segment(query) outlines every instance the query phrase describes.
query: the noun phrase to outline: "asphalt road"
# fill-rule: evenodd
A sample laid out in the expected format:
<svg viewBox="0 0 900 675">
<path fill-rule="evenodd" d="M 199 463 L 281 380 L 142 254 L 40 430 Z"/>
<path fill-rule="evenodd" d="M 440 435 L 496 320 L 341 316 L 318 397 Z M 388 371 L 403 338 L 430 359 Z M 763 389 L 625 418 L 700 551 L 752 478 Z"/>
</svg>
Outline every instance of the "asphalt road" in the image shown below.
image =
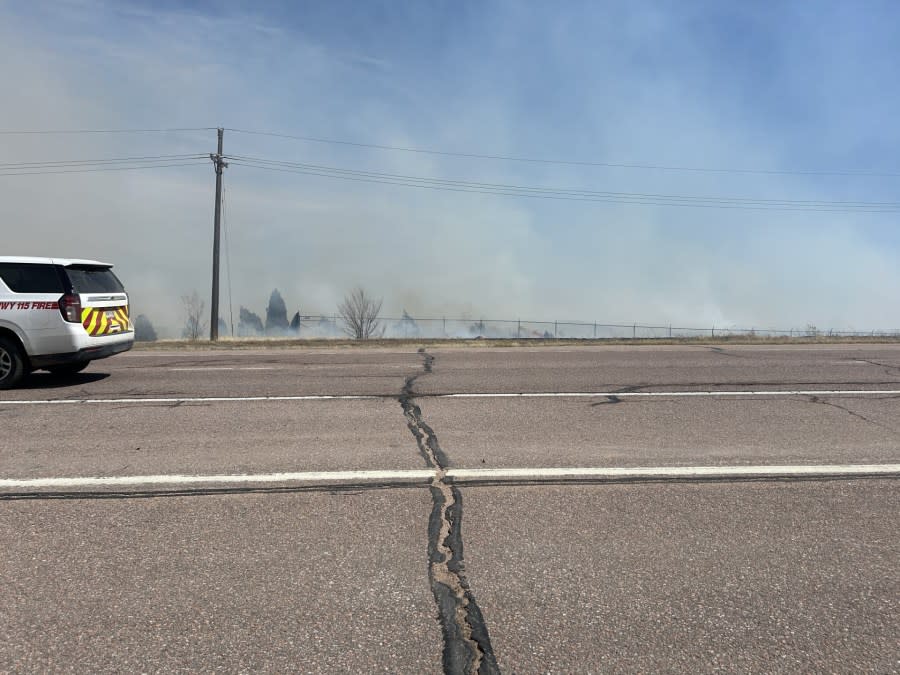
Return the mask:
<svg viewBox="0 0 900 675">
<path fill-rule="evenodd" d="M 457 672 L 480 666 L 482 672 L 900 672 L 900 473 L 884 466 L 900 464 L 900 346 L 815 345 L 811 346 L 468 348 L 285 349 L 210 351 L 134 351 L 96 364 L 70 381 L 35 373 L 22 389 L 0 393 L 0 538 L 0 572 L 5 597 L 0 618 L 0 671 Z M 792 467 L 801 472 L 824 466 L 881 465 L 881 473 L 860 476 L 829 468 L 829 476 L 695 477 L 692 467 Z M 572 467 L 589 471 L 654 467 L 666 474 L 645 478 L 558 474 Z"/>
</svg>

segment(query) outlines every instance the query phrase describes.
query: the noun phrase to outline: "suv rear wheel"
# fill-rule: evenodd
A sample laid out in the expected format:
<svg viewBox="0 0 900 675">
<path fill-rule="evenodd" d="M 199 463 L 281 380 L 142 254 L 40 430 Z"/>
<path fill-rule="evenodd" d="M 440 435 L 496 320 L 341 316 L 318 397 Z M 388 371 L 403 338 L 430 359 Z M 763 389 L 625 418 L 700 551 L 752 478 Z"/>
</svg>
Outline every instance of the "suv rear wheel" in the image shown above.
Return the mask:
<svg viewBox="0 0 900 675">
<path fill-rule="evenodd" d="M 25 360 L 19 345 L 9 338 L 0 336 L 0 389 L 8 389 L 13 387 L 19 383 L 24 376 L 26 372 Z"/>
<path fill-rule="evenodd" d="M 68 376 L 76 374 L 82 371 L 89 365 L 90 361 L 80 362 L 49 367 L 46 369 L 52 374 L 60 376 Z"/>
</svg>

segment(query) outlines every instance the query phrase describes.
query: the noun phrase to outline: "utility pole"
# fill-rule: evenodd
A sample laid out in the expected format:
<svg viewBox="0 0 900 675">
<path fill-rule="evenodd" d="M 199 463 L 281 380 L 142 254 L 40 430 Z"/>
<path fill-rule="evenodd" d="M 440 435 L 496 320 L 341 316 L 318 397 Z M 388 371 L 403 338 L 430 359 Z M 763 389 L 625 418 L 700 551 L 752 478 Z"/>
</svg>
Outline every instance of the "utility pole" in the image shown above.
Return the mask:
<svg viewBox="0 0 900 675">
<path fill-rule="evenodd" d="M 213 251 L 212 286 L 210 332 L 210 341 L 218 341 L 219 305 L 219 273 L 221 216 L 222 196 L 222 179 L 223 169 L 228 166 L 223 160 L 223 128 L 217 128 L 218 143 L 216 154 L 209 154 L 214 165 L 216 176 L 214 224 Z"/>
</svg>

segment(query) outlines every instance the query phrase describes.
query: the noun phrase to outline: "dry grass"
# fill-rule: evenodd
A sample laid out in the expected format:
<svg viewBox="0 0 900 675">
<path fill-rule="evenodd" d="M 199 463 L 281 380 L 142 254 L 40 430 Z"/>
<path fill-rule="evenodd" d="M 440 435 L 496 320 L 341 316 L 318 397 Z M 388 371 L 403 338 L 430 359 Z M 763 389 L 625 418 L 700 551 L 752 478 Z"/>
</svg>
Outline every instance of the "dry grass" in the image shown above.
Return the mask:
<svg viewBox="0 0 900 675">
<path fill-rule="evenodd" d="M 436 346 L 466 348 L 590 346 L 619 345 L 782 345 L 835 344 L 900 344 L 900 337 L 872 336 L 839 337 L 831 336 L 807 337 L 771 337 L 742 335 L 738 336 L 674 338 L 573 339 L 491 339 L 487 338 L 471 339 L 373 339 L 360 341 L 347 339 L 232 338 L 223 338 L 215 343 L 204 340 L 165 340 L 135 343 L 135 349 L 143 351 L 168 350 L 219 350 L 321 348 L 333 349 Z"/>
</svg>

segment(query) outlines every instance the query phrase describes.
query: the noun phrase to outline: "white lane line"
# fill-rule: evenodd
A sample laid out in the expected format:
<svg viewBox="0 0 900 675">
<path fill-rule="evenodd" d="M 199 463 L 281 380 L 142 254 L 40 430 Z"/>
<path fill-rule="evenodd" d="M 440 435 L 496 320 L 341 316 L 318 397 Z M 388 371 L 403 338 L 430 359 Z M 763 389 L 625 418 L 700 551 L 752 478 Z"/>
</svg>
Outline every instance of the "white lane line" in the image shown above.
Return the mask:
<svg viewBox="0 0 900 675">
<path fill-rule="evenodd" d="M 435 474 L 434 470 L 369 470 L 284 472 L 249 474 L 199 475 L 169 474 L 153 475 L 77 477 L 52 477 L 25 479 L 0 479 L 0 488 L 44 488 L 48 487 L 65 488 L 121 486 L 135 487 L 157 485 L 229 485 L 279 483 L 316 483 L 339 482 L 384 481 L 405 481 L 420 482 L 432 479 Z"/>
<path fill-rule="evenodd" d="M 821 396 L 827 397 L 900 395 L 900 390 L 760 390 L 756 391 L 687 391 L 665 392 L 531 392 L 509 393 L 478 393 L 416 394 L 416 398 L 482 399 L 491 398 L 602 398 L 607 397 L 632 398 L 737 397 L 764 397 Z M 166 403 L 310 401 L 351 400 L 372 400 L 397 398 L 389 395 L 305 395 L 283 396 L 266 396 L 173 397 L 120 398 L 0 400 L 0 405 L 116 404 Z"/>
<path fill-rule="evenodd" d="M 430 395 L 426 394 L 420 396 L 436 398 L 553 398 L 606 397 L 629 398 L 656 397 L 718 397 L 763 396 L 774 397 L 803 396 L 890 395 L 900 395 L 900 390 L 752 390 L 750 391 L 706 391 L 648 392 L 532 392 L 510 393 L 455 393 Z"/>
<path fill-rule="evenodd" d="M 275 370 L 275 367 L 265 366 L 248 366 L 244 367 L 222 366 L 206 366 L 204 367 L 173 367 L 166 369 L 171 372 L 192 372 L 215 371 L 262 371 Z"/>
<path fill-rule="evenodd" d="M 220 402 L 251 402 L 306 401 L 351 400 L 381 400 L 390 397 L 371 395 L 299 395 L 297 396 L 262 396 L 240 397 L 177 397 L 135 398 L 59 399 L 15 400 L 0 401 L 0 406 L 7 405 L 53 405 L 76 404 L 138 404 L 157 403 L 164 404 L 187 403 Z"/>
<path fill-rule="evenodd" d="M 491 480 L 495 481 L 579 479 L 667 478 L 848 476 L 857 475 L 900 475 L 900 464 L 841 465 L 692 466 L 650 467 L 585 467 L 465 469 L 448 469 L 445 476 L 459 482 Z M 0 489 L 74 488 L 95 487 L 144 487 L 166 485 L 190 486 L 219 485 L 288 484 L 345 483 L 389 481 L 414 483 L 430 481 L 437 475 L 433 469 L 417 470 L 363 470 L 261 473 L 257 474 L 201 475 L 168 474 L 154 475 L 74 477 L 12 478 L 0 479 Z"/>
<path fill-rule="evenodd" d="M 451 469 L 446 472 L 446 476 L 460 480 L 490 480 L 547 479 L 570 478 L 574 479 L 658 477 L 662 478 L 799 476 L 900 474 L 900 464 L 873 464 L 869 465 L 760 465 L 738 466 L 683 466 L 661 467 L 596 467 L 574 468 L 511 468 L 489 469 Z"/>
</svg>

